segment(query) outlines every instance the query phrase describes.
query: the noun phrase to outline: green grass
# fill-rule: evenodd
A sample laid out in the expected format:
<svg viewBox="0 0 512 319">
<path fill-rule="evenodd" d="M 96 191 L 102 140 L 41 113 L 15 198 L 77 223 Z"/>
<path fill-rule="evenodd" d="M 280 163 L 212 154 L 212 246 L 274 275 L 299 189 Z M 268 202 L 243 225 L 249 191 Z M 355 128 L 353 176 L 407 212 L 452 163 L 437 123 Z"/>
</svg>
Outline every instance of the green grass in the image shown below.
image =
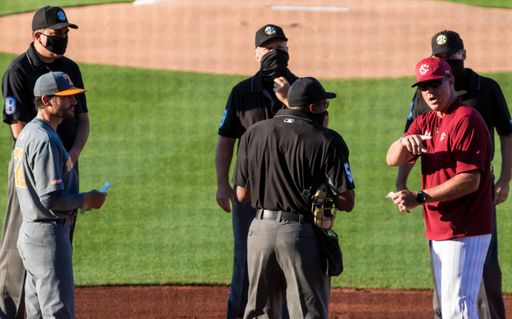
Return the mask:
<svg viewBox="0 0 512 319">
<path fill-rule="evenodd" d="M 56 0 L 50 3 L 48 1 L 38 0 L 0 0 L 0 16 L 35 11 L 47 5 L 58 6 L 65 8 L 66 7 L 71 7 L 102 4 L 113 3 L 119 3 L 134 2 L 127 0 Z M 512 3 L 508 0 L 442 0 L 440 1 L 452 2 L 476 6 L 500 8 L 512 8 Z"/>
<path fill-rule="evenodd" d="M 41 8 L 48 5 L 54 6 L 58 6 L 63 8 L 81 6 L 113 3 L 134 2 L 127 0 L 55 0 L 51 2 L 44 0 L 0 0 L 0 16 L 36 11 Z"/>
<path fill-rule="evenodd" d="M 508 0 L 442 0 L 448 2 L 452 2 L 469 5 L 486 7 L 497 8 L 505 8 L 512 9 L 512 3 Z"/>
<path fill-rule="evenodd" d="M 74 243 L 75 280 L 77 285 L 133 284 L 230 284 L 233 248 L 231 216 L 220 209 L 215 202 L 216 184 L 214 158 L 218 128 L 227 97 L 232 87 L 245 77 L 80 64 L 86 85 L 91 124 L 91 135 L 80 159 L 81 190 L 98 189 L 107 181 L 112 184 L 106 204 L 102 209 L 79 216 Z M 352 213 L 339 213 L 335 228 L 340 235 L 345 261 L 345 272 L 333 281 L 333 287 L 367 288 L 371 287 L 428 289 L 432 287 L 422 213 L 418 208 L 409 214 L 401 213 L 384 195 L 393 190 L 397 169 L 386 166 L 385 155 L 390 144 L 402 133 L 413 92 L 409 87 L 413 78 L 322 81 L 326 89 L 337 93 L 339 97 L 332 101 L 330 126 L 343 135 L 351 151 L 350 159 L 356 186 L 356 207 Z M 498 209 L 500 251 L 504 292 L 512 293 L 512 255 L 510 227 L 512 220 L 509 213 L 512 205 L 508 202 Z M 7 167 L 10 154 L 10 132 L 5 124 L 0 131 L 0 180 L 7 181 Z M 500 83 L 505 93 L 512 92 L 512 73 L 495 73 L 491 75 Z M 411 189 L 419 189 L 419 171 L 415 167 L 409 185 Z M 0 53 L 0 70 L 4 69 L 15 56 Z M 0 195 L 0 219 L 2 224 L 6 197 Z M 0 184 L 0 194 L 6 194 L 6 182 Z M 500 170 L 498 155 L 494 166 Z"/>
</svg>

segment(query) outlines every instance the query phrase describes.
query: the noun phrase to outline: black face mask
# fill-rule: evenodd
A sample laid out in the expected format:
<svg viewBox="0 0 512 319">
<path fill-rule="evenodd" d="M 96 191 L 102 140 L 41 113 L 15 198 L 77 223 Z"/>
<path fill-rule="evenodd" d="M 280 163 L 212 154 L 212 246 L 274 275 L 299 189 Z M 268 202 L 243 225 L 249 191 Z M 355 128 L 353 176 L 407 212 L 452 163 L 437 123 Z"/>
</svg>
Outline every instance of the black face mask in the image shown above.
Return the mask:
<svg viewBox="0 0 512 319">
<path fill-rule="evenodd" d="M 452 71 L 452 74 L 456 77 L 462 75 L 464 71 L 464 61 L 462 60 L 457 59 L 453 59 L 451 60 L 445 60 L 449 65 Z"/>
<path fill-rule="evenodd" d="M 312 113 L 313 117 L 314 117 L 316 122 L 321 125 L 323 125 L 325 117 L 328 113 L 329 112 L 325 111 L 321 113 Z"/>
<path fill-rule="evenodd" d="M 269 76 L 272 79 L 274 79 L 284 75 L 286 72 L 289 59 L 289 54 L 285 51 L 280 49 L 276 49 L 272 51 L 265 54 L 261 60 L 260 69 L 263 75 Z"/>
<path fill-rule="evenodd" d="M 66 52 L 66 50 L 68 42 L 68 37 L 53 36 L 42 34 L 41 35 L 47 36 L 47 40 L 45 48 L 51 52 L 55 54 L 62 55 Z"/>
</svg>

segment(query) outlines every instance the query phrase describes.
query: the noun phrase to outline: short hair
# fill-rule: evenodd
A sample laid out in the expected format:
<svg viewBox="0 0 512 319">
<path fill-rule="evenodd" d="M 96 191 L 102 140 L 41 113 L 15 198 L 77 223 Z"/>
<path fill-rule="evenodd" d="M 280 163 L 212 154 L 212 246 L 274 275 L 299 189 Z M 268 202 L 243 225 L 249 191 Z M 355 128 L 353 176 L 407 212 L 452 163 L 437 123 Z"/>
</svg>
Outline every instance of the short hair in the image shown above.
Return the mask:
<svg viewBox="0 0 512 319">
<path fill-rule="evenodd" d="M 43 31 L 47 29 L 38 29 L 40 30 L 36 30 L 32 31 L 32 37 L 34 41 L 35 39 L 35 32 L 39 32 L 44 34 L 44 33 Z"/>
<path fill-rule="evenodd" d="M 34 101 L 35 109 L 37 110 L 44 109 L 46 107 L 43 101 L 42 102 L 42 97 L 35 97 Z M 53 96 L 53 95 L 51 96 L 46 96 L 51 99 Z"/>
</svg>

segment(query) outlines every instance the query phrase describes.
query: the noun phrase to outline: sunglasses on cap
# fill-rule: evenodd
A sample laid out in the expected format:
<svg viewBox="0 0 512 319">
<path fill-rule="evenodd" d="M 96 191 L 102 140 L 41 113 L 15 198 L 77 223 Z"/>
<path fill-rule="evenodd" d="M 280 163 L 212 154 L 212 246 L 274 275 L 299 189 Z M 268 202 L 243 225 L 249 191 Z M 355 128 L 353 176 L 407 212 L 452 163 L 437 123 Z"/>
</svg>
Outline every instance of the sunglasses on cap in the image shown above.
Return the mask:
<svg viewBox="0 0 512 319">
<path fill-rule="evenodd" d="M 441 86 L 443 81 L 449 78 L 450 77 L 445 76 L 445 77 L 435 80 L 422 82 L 417 85 L 421 92 L 422 91 L 427 91 L 428 89 L 429 88 L 436 89 Z"/>
</svg>

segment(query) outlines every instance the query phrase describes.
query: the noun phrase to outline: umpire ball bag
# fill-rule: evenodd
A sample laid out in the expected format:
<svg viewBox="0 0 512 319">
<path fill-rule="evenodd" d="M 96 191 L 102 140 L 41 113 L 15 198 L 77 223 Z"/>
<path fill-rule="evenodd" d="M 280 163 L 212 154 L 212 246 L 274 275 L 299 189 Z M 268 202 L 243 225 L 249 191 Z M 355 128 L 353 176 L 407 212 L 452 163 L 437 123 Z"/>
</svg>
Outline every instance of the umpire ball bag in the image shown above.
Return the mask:
<svg viewBox="0 0 512 319">
<path fill-rule="evenodd" d="M 314 225 L 320 245 L 321 254 L 326 275 L 331 276 L 339 276 L 343 271 L 343 266 L 342 253 L 339 245 L 338 236 L 336 232 L 332 230 L 334 223 L 336 212 L 334 201 L 334 195 L 329 186 L 325 183 L 312 185 L 309 189 L 303 191 L 302 195 L 311 205 L 314 218 Z"/>
</svg>

